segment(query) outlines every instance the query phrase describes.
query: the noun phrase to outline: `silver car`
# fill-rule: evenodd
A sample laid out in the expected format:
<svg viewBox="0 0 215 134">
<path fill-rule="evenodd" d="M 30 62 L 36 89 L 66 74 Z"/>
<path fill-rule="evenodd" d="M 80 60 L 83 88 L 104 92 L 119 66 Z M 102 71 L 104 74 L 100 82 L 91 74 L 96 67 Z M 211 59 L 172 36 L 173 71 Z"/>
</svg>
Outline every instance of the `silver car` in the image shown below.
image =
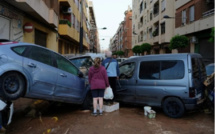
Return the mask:
<svg viewBox="0 0 215 134">
<path fill-rule="evenodd" d="M 203 83 L 206 77 L 205 67 L 201 55 L 192 53 L 194 54 L 186 53 L 188 54 L 165 54 L 153 55 L 139 56 L 134 58 L 130 58 L 126 60 L 120 64 L 120 70 L 119 83 L 117 87 L 116 94 L 116 100 L 129 103 L 147 105 L 154 107 L 159 107 L 163 109 L 164 113 L 170 117 L 176 118 L 180 117 L 184 114 L 186 110 L 190 110 L 194 109 L 199 105 L 203 103 L 204 99 L 204 87 Z"/>
<path fill-rule="evenodd" d="M 26 43 L 10 42 L 0 42 L 0 96 L 7 100 L 12 100 L 16 99 L 20 97 L 24 97 L 49 100 L 52 101 L 59 101 L 63 102 L 79 104 L 83 104 L 87 105 L 90 96 L 88 84 L 85 83 L 85 79 L 83 75 L 76 66 L 72 64 L 69 60 L 59 54 L 44 47 L 38 45 Z"/>
</svg>

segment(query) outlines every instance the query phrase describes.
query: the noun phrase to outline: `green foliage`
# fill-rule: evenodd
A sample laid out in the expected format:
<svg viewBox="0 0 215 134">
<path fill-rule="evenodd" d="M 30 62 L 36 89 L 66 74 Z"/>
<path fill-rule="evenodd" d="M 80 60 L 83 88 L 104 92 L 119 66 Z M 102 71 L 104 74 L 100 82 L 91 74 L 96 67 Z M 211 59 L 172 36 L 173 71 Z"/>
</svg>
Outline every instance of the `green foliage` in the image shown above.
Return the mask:
<svg viewBox="0 0 215 134">
<path fill-rule="evenodd" d="M 117 53 L 116 51 L 117 55 L 122 56 L 120 55 L 124 55 L 124 52 L 122 51 L 117 51 Z"/>
<path fill-rule="evenodd" d="M 70 28 L 71 26 L 71 22 L 67 20 L 59 20 L 59 24 L 67 24 Z"/>
<path fill-rule="evenodd" d="M 152 48 L 150 44 L 148 43 L 143 43 L 141 46 L 141 51 L 144 52 L 145 51 L 150 52 L 151 48 Z"/>
<path fill-rule="evenodd" d="M 214 28 L 215 30 L 214 26 L 211 31 L 210 36 L 209 42 L 213 43 L 214 41 L 214 31 L 215 33 Z"/>
<path fill-rule="evenodd" d="M 142 51 L 141 50 L 141 46 L 137 45 L 133 47 L 132 50 L 134 53 L 141 53 Z"/>
<path fill-rule="evenodd" d="M 112 52 L 112 55 L 117 55 L 117 52 Z"/>
<path fill-rule="evenodd" d="M 185 36 L 175 35 L 177 36 L 172 37 L 172 39 L 170 41 L 169 49 L 172 50 L 173 49 L 184 48 L 189 45 L 189 39 Z"/>
</svg>

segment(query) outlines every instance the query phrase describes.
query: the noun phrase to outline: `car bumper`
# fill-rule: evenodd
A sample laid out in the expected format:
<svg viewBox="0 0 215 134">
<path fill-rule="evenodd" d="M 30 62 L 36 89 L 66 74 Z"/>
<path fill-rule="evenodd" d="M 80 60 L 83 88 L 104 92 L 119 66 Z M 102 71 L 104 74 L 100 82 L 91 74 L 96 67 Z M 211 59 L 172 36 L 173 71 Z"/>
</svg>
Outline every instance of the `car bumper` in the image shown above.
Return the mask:
<svg viewBox="0 0 215 134">
<path fill-rule="evenodd" d="M 202 105 L 205 100 L 203 97 L 203 99 L 195 98 L 193 99 L 182 99 L 182 100 L 184 103 L 186 109 L 188 110 L 192 110 L 197 108 L 201 105 Z"/>
</svg>

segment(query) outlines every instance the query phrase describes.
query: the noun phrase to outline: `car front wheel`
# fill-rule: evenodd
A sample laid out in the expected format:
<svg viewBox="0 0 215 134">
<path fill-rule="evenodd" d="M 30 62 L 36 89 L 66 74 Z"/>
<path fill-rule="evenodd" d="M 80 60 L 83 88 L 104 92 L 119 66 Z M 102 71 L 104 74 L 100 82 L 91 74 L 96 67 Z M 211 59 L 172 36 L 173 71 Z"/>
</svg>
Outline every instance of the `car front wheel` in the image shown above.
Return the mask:
<svg viewBox="0 0 215 134">
<path fill-rule="evenodd" d="M 2 76 L 1 75 L 0 82 L 0 91 L 3 97 L 7 100 L 14 100 L 22 96 L 25 89 L 24 90 L 25 86 L 25 82 L 23 77 L 19 74 L 15 72 L 10 72 L 12 73 L 7 73 Z"/>
<path fill-rule="evenodd" d="M 162 107 L 165 114 L 170 117 L 173 118 L 178 118 L 182 116 L 184 114 L 185 110 L 184 106 L 181 100 L 175 97 L 168 97 L 170 98 L 166 98 L 163 103 Z"/>
</svg>

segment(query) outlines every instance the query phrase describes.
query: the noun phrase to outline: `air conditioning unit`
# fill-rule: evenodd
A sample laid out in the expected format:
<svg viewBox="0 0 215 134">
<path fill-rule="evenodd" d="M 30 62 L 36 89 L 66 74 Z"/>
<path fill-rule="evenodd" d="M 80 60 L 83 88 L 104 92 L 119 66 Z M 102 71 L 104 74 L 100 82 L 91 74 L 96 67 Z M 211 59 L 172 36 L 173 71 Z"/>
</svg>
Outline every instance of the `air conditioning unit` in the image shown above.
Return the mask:
<svg viewBox="0 0 215 134">
<path fill-rule="evenodd" d="M 197 40 L 196 36 L 192 36 L 190 40 L 190 43 L 198 43 L 198 38 Z"/>
<path fill-rule="evenodd" d="M 65 8 L 63 9 L 63 13 L 70 13 L 71 15 L 72 11 L 72 8 L 70 7 Z"/>
</svg>

